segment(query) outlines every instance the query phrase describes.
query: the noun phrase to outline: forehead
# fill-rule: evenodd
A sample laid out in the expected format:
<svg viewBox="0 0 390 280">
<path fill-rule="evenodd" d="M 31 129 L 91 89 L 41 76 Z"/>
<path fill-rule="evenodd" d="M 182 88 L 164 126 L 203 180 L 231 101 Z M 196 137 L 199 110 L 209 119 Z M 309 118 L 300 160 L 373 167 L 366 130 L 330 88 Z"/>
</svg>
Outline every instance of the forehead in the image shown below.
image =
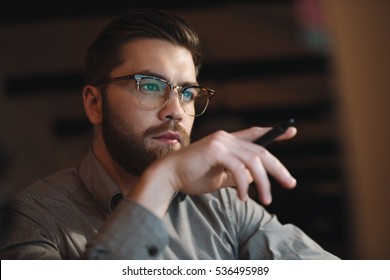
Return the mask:
<svg viewBox="0 0 390 280">
<path fill-rule="evenodd" d="M 159 73 L 162 75 L 171 79 L 180 76 L 186 77 L 186 79 L 195 80 L 196 78 L 196 72 L 193 58 L 190 51 L 183 47 L 175 45 L 167 41 L 158 39 L 137 39 L 126 43 L 122 46 L 121 53 L 121 64 L 112 71 L 112 76 L 124 75 L 129 74 L 134 74 L 142 72 L 150 72 Z"/>
</svg>

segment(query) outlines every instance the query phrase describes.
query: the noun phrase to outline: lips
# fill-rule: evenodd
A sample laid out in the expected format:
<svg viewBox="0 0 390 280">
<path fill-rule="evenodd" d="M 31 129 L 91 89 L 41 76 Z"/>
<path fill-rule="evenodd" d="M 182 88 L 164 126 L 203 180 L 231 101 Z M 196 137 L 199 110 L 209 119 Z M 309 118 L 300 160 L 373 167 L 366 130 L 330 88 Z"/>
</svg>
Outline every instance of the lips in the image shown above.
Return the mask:
<svg viewBox="0 0 390 280">
<path fill-rule="evenodd" d="M 168 131 L 163 133 L 152 137 L 152 139 L 157 140 L 164 143 L 172 145 L 172 144 L 181 143 L 181 138 L 179 133 L 178 132 Z"/>
</svg>

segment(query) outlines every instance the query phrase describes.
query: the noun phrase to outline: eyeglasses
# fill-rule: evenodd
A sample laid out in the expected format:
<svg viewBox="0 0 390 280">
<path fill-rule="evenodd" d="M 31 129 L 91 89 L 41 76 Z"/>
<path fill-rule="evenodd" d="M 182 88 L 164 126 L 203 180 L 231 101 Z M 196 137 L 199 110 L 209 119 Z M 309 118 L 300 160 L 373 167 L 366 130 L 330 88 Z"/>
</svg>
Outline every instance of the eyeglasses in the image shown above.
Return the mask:
<svg viewBox="0 0 390 280">
<path fill-rule="evenodd" d="M 158 77 L 136 74 L 134 75 L 130 75 L 111 78 L 96 84 L 97 85 L 119 81 L 131 80 L 132 79 L 136 81 L 137 98 L 140 104 L 147 109 L 154 109 L 163 108 L 168 102 L 171 92 L 175 89 L 177 89 L 183 110 L 187 115 L 195 117 L 202 115 L 206 110 L 210 100 L 215 92 L 214 90 L 200 86 L 183 86 L 174 85 L 168 81 Z"/>
</svg>

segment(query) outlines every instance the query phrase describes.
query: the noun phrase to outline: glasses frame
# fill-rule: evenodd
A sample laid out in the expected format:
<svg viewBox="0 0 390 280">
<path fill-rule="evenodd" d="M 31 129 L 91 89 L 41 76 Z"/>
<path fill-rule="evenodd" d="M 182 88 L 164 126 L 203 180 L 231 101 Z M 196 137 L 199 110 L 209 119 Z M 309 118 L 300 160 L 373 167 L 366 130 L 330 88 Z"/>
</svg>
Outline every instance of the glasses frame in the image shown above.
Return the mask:
<svg viewBox="0 0 390 280">
<path fill-rule="evenodd" d="M 177 89 L 180 97 L 179 99 L 184 112 L 188 115 L 193 117 L 197 117 L 203 114 L 206 110 L 211 99 L 215 95 L 215 91 L 209 88 L 204 87 L 200 86 L 185 86 L 183 87 L 178 85 L 174 85 L 167 80 L 157 77 L 148 75 L 136 74 L 131 75 L 126 75 L 117 77 L 109 78 L 103 81 L 96 83 L 96 86 L 109 83 L 120 81 L 134 80 L 136 81 L 137 95 L 137 99 L 141 106 L 148 109 L 160 109 L 164 107 L 168 103 L 170 95 L 174 89 Z M 162 106 L 157 107 L 153 108 L 146 106 L 140 102 L 139 92 L 140 84 L 141 80 L 147 78 L 160 81 L 169 85 L 170 89 L 170 92 L 165 99 L 165 101 Z M 207 102 L 204 108 L 201 113 L 195 114 L 191 114 L 186 111 L 184 106 L 183 97 L 183 92 L 189 88 L 199 88 L 207 92 Z"/>
</svg>

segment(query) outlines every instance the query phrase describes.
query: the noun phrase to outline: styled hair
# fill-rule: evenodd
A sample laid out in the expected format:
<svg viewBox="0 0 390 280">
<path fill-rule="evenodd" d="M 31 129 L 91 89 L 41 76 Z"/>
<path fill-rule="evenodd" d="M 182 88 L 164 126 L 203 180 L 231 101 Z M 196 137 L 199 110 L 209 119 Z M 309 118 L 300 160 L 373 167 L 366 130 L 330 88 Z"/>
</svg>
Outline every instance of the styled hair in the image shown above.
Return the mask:
<svg viewBox="0 0 390 280">
<path fill-rule="evenodd" d="M 186 48 L 192 55 L 197 74 L 201 66 L 201 54 L 199 37 L 191 27 L 179 17 L 171 13 L 164 11 L 152 9 L 133 9 L 128 11 L 125 15 L 111 22 L 101 31 L 88 49 L 85 60 L 85 84 L 89 84 L 94 85 L 103 80 L 109 77 L 110 73 L 123 62 L 122 53 L 123 45 L 132 40 L 145 38 L 152 39 L 161 39 L 169 42 L 175 45 Z"/>
</svg>

